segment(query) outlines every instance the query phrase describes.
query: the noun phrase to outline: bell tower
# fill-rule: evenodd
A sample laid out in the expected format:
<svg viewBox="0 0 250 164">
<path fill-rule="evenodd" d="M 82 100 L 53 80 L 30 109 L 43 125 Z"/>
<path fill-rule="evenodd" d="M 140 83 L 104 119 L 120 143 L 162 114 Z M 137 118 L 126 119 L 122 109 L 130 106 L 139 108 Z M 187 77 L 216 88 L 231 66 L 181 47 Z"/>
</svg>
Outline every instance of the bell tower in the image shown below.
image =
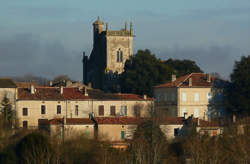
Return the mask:
<svg viewBox="0 0 250 164">
<path fill-rule="evenodd" d="M 93 45 L 95 46 L 97 41 L 98 41 L 100 34 L 103 32 L 104 28 L 104 23 L 101 21 L 99 15 L 97 19 L 93 24 Z"/>
</svg>

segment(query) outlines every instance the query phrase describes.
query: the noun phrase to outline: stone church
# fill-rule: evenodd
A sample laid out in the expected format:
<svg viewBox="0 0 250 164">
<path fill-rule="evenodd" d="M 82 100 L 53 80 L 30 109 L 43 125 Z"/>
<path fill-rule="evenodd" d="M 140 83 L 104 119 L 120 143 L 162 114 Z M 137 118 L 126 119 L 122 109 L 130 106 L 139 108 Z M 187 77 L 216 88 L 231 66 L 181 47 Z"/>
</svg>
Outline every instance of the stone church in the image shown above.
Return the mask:
<svg viewBox="0 0 250 164">
<path fill-rule="evenodd" d="M 128 26 L 126 22 L 124 28 L 120 30 L 110 30 L 107 22 L 104 31 L 104 23 L 98 18 L 93 24 L 93 48 L 91 53 L 89 57 L 83 54 L 83 83 L 87 85 L 87 84 L 91 83 L 93 88 L 100 89 L 107 91 L 119 91 L 118 77 L 120 73 L 124 72 L 124 66 L 126 61 L 129 57 L 133 55 L 133 39 L 134 37 L 132 23 L 130 23 L 130 27 L 128 30 Z"/>
</svg>

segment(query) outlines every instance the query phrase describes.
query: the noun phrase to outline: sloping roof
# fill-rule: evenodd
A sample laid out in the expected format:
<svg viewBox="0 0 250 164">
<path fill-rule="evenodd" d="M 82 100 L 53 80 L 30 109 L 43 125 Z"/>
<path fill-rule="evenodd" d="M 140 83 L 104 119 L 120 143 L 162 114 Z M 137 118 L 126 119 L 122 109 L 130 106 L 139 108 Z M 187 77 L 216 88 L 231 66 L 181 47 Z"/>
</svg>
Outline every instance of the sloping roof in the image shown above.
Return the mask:
<svg viewBox="0 0 250 164">
<path fill-rule="evenodd" d="M 44 88 L 35 88 L 35 93 L 33 94 L 31 94 L 30 88 L 18 88 L 18 99 L 27 100 L 64 100 L 64 98 L 62 94 L 60 94 L 60 88 L 46 87 L 42 87 Z"/>
<path fill-rule="evenodd" d="M 184 121 L 184 117 L 165 117 L 160 119 L 160 124 L 163 125 L 182 125 Z"/>
<path fill-rule="evenodd" d="M 199 120 L 198 127 L 219 127 L 220 126 L 218 122 L 212 121 L 208 121 L 200 119 Z M 196 119 L 196 123 L 198 120 L 199 119 Z"/>
<path fill-rule="evenodd" d="M 97 117 L 95 118 L 98 124 L 120 124 L 124 125 L 133 124 L 138 124 L 144 121 L 146 119 L 141 118 L 131 117 Z"/>
<path fill-rule="evenodd" d="M 15 83 L 12 79 L 4 78 L 0 78 L 0 88 L 16 88 L 17 87 Z"/>
<path fill-rule="evenodd" d="M 212 87 L 213 81 L 215 80 L 212 76 L 210 82 L 208 82 L 207 77 L 207 75 L 203 73 L 193 73 L 177 78 L 175 81 L 162 84 L 155 86 L 155 88 L 164 88 L 181 87 L 191 87 L 189 88 L 196 87 Z M 189 86 L 189 81 L 190 77 L 192 80 L 192 86 Z"/>
<path fill-rule="evenodd" d="M 101 100 L 122 100 L 143 101 L 153 101 L 153 98 L 147 97 L 145 100 L 142 96 L 134 94 L 120 94 L 122 93 L 116 94 L 108 94 L 103 92 L 99 90 L 91 89 L 86 89 L 87 91 L 87 95 L 85 96 L 85 88 L 81 89 L 77 88 L 63 88 L 63 94 L 60 94 L 60 88 L 56 87 L 37 87 L 39 88 L 35 88 L 35 93 L 31 95 L 30 88 L 18 88 L 18 99 L 21 100 L 72 100 L 86 100 L 90 99 Z"/>
<path fill-rule="evenodd" d="M 32 85 L 36 87 L 37 87 L 41 86 L 36 82 L 16 82 L 17 87 L 22 88 L 30 88 L 31 86 Z"/>
<path fill-rule="evenodd" d="M 81 125 L 90 124 L 94 124 L 94 123 L 91 119 L 87 118 L 67 118 L 66 121 L 66 125 Z M 63 124 L 63 118 L 57 118 L 49 120 L 49 124 L 52 125 L 58 125 Z"/>
</svg>

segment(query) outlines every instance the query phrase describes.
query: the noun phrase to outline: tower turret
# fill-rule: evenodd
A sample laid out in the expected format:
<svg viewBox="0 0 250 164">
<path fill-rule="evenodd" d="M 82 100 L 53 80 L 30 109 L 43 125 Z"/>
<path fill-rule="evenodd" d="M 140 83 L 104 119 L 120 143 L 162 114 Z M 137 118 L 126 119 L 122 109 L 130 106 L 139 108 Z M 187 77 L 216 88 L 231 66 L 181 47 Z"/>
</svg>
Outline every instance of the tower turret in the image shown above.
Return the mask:
<svg viewBox="0 0 250 164">
<path fill-rule="evenodd" d="M 95 46 L 95 42 L 98 37 L 98 35 L 102 33 L 104 29 L 104 23 L 101 21 L 99 15 L 97 19 L 93 24 L 93 32 L 94 44 Z"/>
</svg>

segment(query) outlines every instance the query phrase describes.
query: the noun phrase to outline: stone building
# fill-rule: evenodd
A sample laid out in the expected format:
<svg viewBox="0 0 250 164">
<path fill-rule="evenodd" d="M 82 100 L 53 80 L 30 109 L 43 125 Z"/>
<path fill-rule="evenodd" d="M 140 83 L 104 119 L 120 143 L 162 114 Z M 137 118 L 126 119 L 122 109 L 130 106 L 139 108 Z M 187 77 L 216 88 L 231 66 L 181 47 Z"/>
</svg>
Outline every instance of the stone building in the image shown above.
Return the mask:
<svg viewBox="0 0 250 164">
<path fill-rule="evenodd" d="M 12 106 L 12 109 L 15 109 L 15 102 L 17 90 L 17 86 L 13 80 L 11 79 L 4 78 L 0 78 L 0 110 L 1 108 L 1 103 L 4 97 L 7 97 L 9 100 Z"/>
<path fill-rule="evenodd" d="M 82 89 L 76 88 L 40 87 L 36 88 L 32 85 L 31 88 L 18 88 L 18 91 L 16 103 L 17 104 L 16 111 L 20 127 L 33 128 L 39 127 L 39 123 L 41 123 L 44 121 L 57 118 L 89 118 L 90 114 L 94 117 L 144 117 L 148 115 L 148 109 L 152 106 L 153 102 L 153 98 L 132 94 L 108 94 L 98 90 L 83 88 Z"/>
<path fill-rule="evenodd" d="M 133 55 L 133 39 L 134 37 L 132 23 L 130 23 L 130 27 L 128 30 L 128 26 L 126 22 L 124 28 L 120 30 L 110 30 L 107 23 L 104 31 L 104 23 L 98 18 L 93 24 L 93 48 L 91 53 L 89 57 L 84 54 L 83 57 L 83 83 L 87 85 L 88 83 L 92 83 L 92 87 L 97 89 L 101 89 L 105 91 L 119 90 L 117 79 L 118 75 L 124 71 L 124 65 L 126 61 L 129 57 Z"/>
<path fill-rule="evenodd" d="M 192 73 L 187 75 L 177 78 L 173 75 L 172 77 L 172 81 L 167 83 L 158 85 L 154 87 L 154 94 L 156 98 L 156 106 L 163 111 L 169 116 L 176 117 L 184 117 L 185 115 L 189 116 L 193 115 L 196 118 L 207 120 L 209 115 L 209 108 L 213 93 L 212 94 L 213 87 L 213 83 L 215 79 L 208 74 L 198 73 Z"/>
</svg>

